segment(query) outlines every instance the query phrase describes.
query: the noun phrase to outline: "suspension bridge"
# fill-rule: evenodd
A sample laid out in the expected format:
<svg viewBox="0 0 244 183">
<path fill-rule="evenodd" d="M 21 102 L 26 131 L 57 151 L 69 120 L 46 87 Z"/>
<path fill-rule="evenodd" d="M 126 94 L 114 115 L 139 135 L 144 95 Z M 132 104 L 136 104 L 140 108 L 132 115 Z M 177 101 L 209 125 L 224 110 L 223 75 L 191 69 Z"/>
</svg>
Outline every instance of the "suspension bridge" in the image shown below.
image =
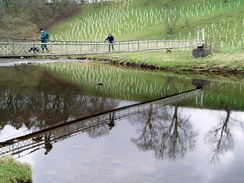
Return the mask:
<svg viewBox="0 0 244 183">
<path fill-rule="evenodd" d="M 203 44 L 203 39 L 185 40 L 150 40 L 128 41 L 118 41 L 114 43 L 114 50 L 110 52 L 108 48 L 108 43 L 100 42 L 89 42 L 67 41 L 51 41 L 46 44 L 49 51 L 42 51 L 41 47 L 42 43 L 40 41 L 26 40 L 18 40 L 14 39 L 10 41 L 9 40 L 5 41 L 0 41 L 0 58 L 11 57 L 26 57 L 49 56 L 79 56 L 83 55 L 106 54 L 128 52 L 137 52 L 157 50 L 186 50 L 193 49 Z"/>
<path fill-rule="evenodd" d="M 190 90 L 169 96 L 154 100 L 128 106 L 112 110 L 91 116 L 78 119 L 63 123 L 55 126 L 31 133 L 14 138 L 4 141 L 0 142 L 0 155 L 10 154 L 16 158 L 21 157 L 43 148 L 47 149 L 49 145 L 49 148 L 53 144 L 76 135 L 82 133 L 86 132 L 102 125 L 121 120 L 121 119 L 145 113 L 148 109 L 157 109 L 163 106 L 174 104 L 187 99 L 191 98 L 196 97 L 196 101 L 202 95 L 203 90 L 196 85 L 197 87 L 196 89 Z"/>
</svg>

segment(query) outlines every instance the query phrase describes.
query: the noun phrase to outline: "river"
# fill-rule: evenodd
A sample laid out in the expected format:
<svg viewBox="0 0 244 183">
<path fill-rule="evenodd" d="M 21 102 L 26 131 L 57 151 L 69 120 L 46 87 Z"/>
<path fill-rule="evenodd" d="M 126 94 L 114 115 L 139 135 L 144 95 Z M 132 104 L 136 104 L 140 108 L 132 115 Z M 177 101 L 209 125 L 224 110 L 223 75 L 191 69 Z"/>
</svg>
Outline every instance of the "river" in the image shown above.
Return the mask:
<svg viewBox="0 0 244 183">
<path fill-rule="evenodd" d="M 46 183 L 109 182 L 118 183 L 126 182 L 130 183 L 139 182 L 210 183 L 218 182 L 225 183 L 233 182 L 238 183 L 244 182 L 244 143 L 244 97 L 243 93 L 244 87 L 243 76 L 220 76 L 184 74 L 126 68 L 98 63 L 89 63 L 65 62 L 63 63 L 51 63 L 40 65 L 27 65 L 0 67 L 0 138 L 2 142 L 44 130 L 42 134 L 31 138 L 32 146 L 24 146 L 31 141 L 22 140 L 26 143 L 19 143 L 17 147 L 7 143 L 9 149 L 16 148 L 14 151 L 8 151 L 17 159 L 31 164 L 34 183 Z M 197 88 L 192 83 L 192 79 L 208 80 L 207 84 L 199 94 L 190 98 L 176 101 L 166 105 L 158 104 L 149 104 L 140 111 L 129 114 L 125 117 L 117 118 L 115 109 L 161 98 Z M 77 119 L 81 119 L 111 110 L 115 112 L 109 113 L 109 121 L 101 122 L 101 118 L 94 126 L 91 119 L 75 122 L 71 125 L 68 124 Z M 4 150 L 5 146 L 0 149 L 0 153 L 4 154 Z"/>
</svg>

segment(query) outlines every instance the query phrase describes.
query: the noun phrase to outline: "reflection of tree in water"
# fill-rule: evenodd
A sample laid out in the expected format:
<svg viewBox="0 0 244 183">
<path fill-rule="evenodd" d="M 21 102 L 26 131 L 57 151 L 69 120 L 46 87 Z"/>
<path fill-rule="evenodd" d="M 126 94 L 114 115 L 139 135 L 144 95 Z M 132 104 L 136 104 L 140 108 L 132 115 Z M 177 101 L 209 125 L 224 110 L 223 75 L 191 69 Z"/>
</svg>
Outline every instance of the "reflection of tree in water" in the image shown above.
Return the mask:
<svg viewBox="0 0 244 183">
<path fill-rule="evenodd" d="M 82 117 L 117 107 L 117 103 L 110 99 L 93 96 L 84 96 L 83 91 L 80 87 L 68 82 L 64 80 L 61 80 L 47 72 L 37 68 L 33 68 L 37 72 L 34 72 L 29 68 L 17 68 L 5 71 L 0 70 L 0 76 L 4 76 L 7 74 L 11 75 L 8 77 L 1 77 L 0 82 L 0 129 L 3 129 L 6 124 L 10 125 L 18 129 L 24 125 L 29 129 L 34 128 L 41 129 L 66 121 L 75 117 Z"/>
<path fill-rule="evenodd" d="M 158 123 L 151 124 L 155 119 L 154 120 L 155 116 L 153 114 L 153 109 L 151 104 L 150 107 L 145 113 L 144 113 L 137 119 L 136 120 L 140 121 L 140 125 L 143 124 L 139 128 L 138 132 L 142 134 L 137 138 L 135 140 L 133 137 L 132 141 L 137 144 L 138 147 L 142 150 L 149 150 L 153 147 L 157 137 L 157 132 L 154 127 L 158 125 Z M 144 124 L 145 122 L 145 126 Z"/>
<path fill-rule="evenodd" d="M 175 106 L 173 111 L 170 107 L 161 107 L 153 110 L 152 105 L 148 110 L 143 116 L 135 120 L 140 121 L 140 125 L 139 130 L 141 134 L 139 137 L 131 139 L 141 150 L 154 150 L 156 158 L 164 159 L 167 158 L 173 160 L 177 158 L 183 158 L 185 154 L 186 154 L 188 150 L 193 150 L 195 146 L 195 141 L 196 133 L 193 131 L 191 123 L 189 122 L 189 118 L 180 115 L 178 110 L 178 106 Z"/>
<path fill-rule="evenodd" d="M 224 105 L 224 109 L 226 113 L 226 116 L 220 121 L 218 125 L 213 128 L 213 129 L 208 131 L 205 138 L 206 140 L 211 146 L 212 155 L 211 162 L 216 163 L 214 162 L 219 161 L 219 156 L 224 153 L 230 151 L 234 148 L 234 141 L 232 133 L 233 127 L 241 127 L 242 129 L 242 122 L 231 118 L 231 108 L 228 106 Z"/>
</svg>

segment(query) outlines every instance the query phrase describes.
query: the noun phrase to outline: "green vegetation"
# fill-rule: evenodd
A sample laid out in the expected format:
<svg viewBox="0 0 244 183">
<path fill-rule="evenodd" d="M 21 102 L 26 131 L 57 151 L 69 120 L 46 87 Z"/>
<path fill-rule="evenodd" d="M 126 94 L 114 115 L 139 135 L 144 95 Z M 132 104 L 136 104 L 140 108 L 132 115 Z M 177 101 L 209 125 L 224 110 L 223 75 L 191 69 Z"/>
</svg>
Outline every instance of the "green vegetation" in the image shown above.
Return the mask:
<svg viewBox="0 0 244 183">
<path fill-rule="evenodd" d="M 37 25 L 46 25 L 54 20 L 58 20 L 65 10 L 65 15 L 72 14 L 77 9 L 81 9 L 77 14 L 63 21 L 57 22 L 50 27 L 50 40 L 57 40 L 96 41 L 103 41 L 108 33 L 112 33 L 116 40 L 162 39 L 195 39 L 197 36 L 197 30 L 204 28 L 205 32 L 205 38 L 208 43 L 214 43 L 215 47 L 221 47 L 222 53 L 217 53 L 202 59 L 193 59 L 190 52 L 174 52 L 171 54 L 167 54 L 160 52 L 150 52 L 127 54 L 121 54 L 93 56 L 88 58 L 102 59 L 100 58 L 110 59 L 113 61 L 125 61 L 137 64 L 146 64 L 151 65 L 169 70 L 210 71 L 228 71 L 238 73 L 243 73 L 244 68 L 243 61 L 243 55 L 240 49 L 243 43 L 244 11 L 244 2 L 241 0 L 198 0 L 191 1 L 185 0 L 127 0 L 122 1 L 118 0 L 99 3 L 83 3 L 74 5 L 72 0 L 52 1 L 56 3 L 48 3 L 44 0 L 33 3 L 29 3 L 29 0 L 23 1 L 18 0 L 16 1 L 11 1 L 9 14 L 7 10 L 8 6 L 0 3 L 1 7 L 6 7 L 0 11 L 3 17 L 0 21 L 5 25 L 9 18 L 11 20 L 9 26 L 1 26 L 0 31 L 11 34 L 10 29 L 16 32 L 20 32 L 21 25 L 32 32 L 27 35 L 36 34 L 34 30 L 38 30 Z M 32 12 L 28 18 L 22 15 L 25 3 L 31 4 L 28 11 Z M 13 16 L 21 21 L 16 23 L 11 21 L 14 21 Z M 71 3 L 70 8 L 64 8 L 67 3 Z M 21 4 L 20 8 L 16 8 L 19 2 Z M 24 18 L 26 23 L 20 23 Z M 41 11 L 35 11 L 38 7 Z M 28 26 L 34 28 L 29 30 Z M 35 22 L 32 17 L 35 17 Z"/>
<path fill-rule="evenodd" d="M 78 5 L 73 0 L 63 0 L 59 1 L 55 0 L 50 1 L 44 0 L 33 1 L 27 0 L 23 1 L 17 0 L 11 0 L 7 1 L 0 1 L 0 13 L 1 17 L 0 22 L 3 26 L 1 26 L 0 31 L 1 35 L 14 35 L 18 37 L 28 37 L 35 36 L 40 26 L 50 26 L 51 40 L 74 40 L 99 41 L 103 40 L 108 33 L 112 33 L 117 40 L 154 39 L 192 39 L 196 38 L 196 28 L 205 28 L 206 38 L 209 42 L 219 43 L 221 47 L 231 47 L 240 48 L 242 45 L 242 34 L 244 11 L 242 11 L 244 7 L 244 2 L 240 0 L 233 0 L 229 1 L 221 0 L 196 0 L 192 1 L 182 0 L 176 0 L 172 1 L 168 0 L 127 0 L 121 1 L 117 0 L 113 1 L 98 3 L 82 3 Z M 74 14 L 77 11 L 77 15 L 63 21 L 57 21 Z"/>
<path fill-rule="evenodd" d="M 243 73 L 244 69 L 244 56 L 241 51 L 243 40 L 243 34 L 244 2 L 240 0 L 233 0 L 229 1 L 221 0 L 196 0 L 192 1 L 184 0 L 181 1 L 177 0 L 173 1 L 167 0 L 128 0 L 124 1 L 117 1 L 106 3 L 84 5 L 83 10 L 80 14 L 57 26 L 54 26 L 51 30 L 53 35 L 52 39 L 59 40 L 85 40 L 102 41 L 106 37 L 107 33 L 111 33 L 115 36 L 116 40 L 162 39 L 195 39 L 198 35 L 197 31 L 200 28 L 205 30 L 205 40 L 208 43 L 213 43 L 213 47 L 222 51 L 201 59 L 196 59 L 191 56 L 191 52 L 174 52 L 170 54 L 159 52 L 152 52 L 89 56 L 88 58 L 100 60 L 104 59 L 121 62 L 129 62 L 133 64 L 145 64 L 169 70 L 177 70 L 219 72 Z"/>
<path fill-rule="evenodd" d="M 25 163 L 21 163 L 13 159 L 12 157 L 8 156 L 2 156 L 4 157 L 0 157 L 0 182 L 3 183 L 9 183 L 18 182 L 16 183 L 23 182 L 30 183 L 32 178 L 30 177 L 32 176 L 31 169 L 30 165 Z"/>
<path fill-rule="evenodd" d="M 181 51 L 173 51 L 172 53 L 168 53 L 161 51 L 157 51 L 155 52 L 129 53 L 125 53 L 106 55 L 101 55 L 87 56 L 88 59 L 99 60 L 109 60 L 115 63 L 119 63 L 124 65 L 127 63 L 134 64 L 140 66 L 143 64 L 151 65 L 161 69 L 167 70 L 178 71 L 184 71 L 207 72 L 221 72 L 244 73 L 244 53 L 239 52 L 235 51 L 213 54 L 207 57 L 198 59 L 191 56 L 191 52 Z"/>
<path fill-rule="evenodd" d="M 62 40 L 103 40 L 107 33 L 112 33 L 117 40 L 153 39 L 191 39 L 196 38 L 196 28 L 205 28 L 207 40 L 221 43 L 221 46 L 241 47 L 242 41 L 242 20 L 244 16 L 243 7 L 244 9 L 244 3 L 240 0 L 234 0 L 225 2 L 224 0 L 199 0 L 189 1 L 185 0 L 181 1 L 157 0 L 128 0 L 124 1 L 118 1 L 107 3 L 85 5 L 84 10 L 78 15 L 58 26 L 54 26 L 51 30 L 53 34 L 53 39 Z"/>
</svg>

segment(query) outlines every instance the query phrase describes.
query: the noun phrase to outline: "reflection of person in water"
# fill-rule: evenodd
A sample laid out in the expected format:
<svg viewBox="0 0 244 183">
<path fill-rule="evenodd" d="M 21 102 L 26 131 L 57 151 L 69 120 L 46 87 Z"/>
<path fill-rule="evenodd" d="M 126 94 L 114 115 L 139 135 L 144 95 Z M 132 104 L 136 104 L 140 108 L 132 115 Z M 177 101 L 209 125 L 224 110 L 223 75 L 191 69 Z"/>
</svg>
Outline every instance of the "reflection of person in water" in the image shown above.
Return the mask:
<svg viewBox="0 0 244 183">
<path fill-rule="evenodd" d="M 44 141 L 45 139 L 45 147 L 44 147 L 46 150 L 47 151 L 43 154 L 47 155 L 51 150 L 53 146 L 51 143 L 50 136 L 51 138 L 51 134 L 45 134 Z"/>
<path fill-rule="evenodd" d="M 109 115 L 109 122 L 106 124 L 108 125 L 110 130 L 115 126 L 114 117 L 115 117 L 114 113 L 110 114 Z"/>
</svg>

